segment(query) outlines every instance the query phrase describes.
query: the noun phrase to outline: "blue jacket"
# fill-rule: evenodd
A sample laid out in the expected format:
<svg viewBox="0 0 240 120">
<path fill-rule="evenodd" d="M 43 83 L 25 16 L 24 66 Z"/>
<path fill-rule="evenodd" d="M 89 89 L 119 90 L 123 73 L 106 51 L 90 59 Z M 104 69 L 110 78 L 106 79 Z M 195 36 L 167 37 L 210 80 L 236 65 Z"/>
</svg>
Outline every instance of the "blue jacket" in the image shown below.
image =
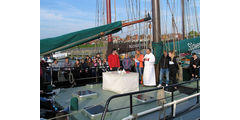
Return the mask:
<svg viewBox="0 0 240 120">
<path fill-rule="evenodd" d="M 124 58 L 122 62 L 123 68 L 126 69 L 130 69 L 131 67 L 132 62 L 130 58 Z"/>
</svg>

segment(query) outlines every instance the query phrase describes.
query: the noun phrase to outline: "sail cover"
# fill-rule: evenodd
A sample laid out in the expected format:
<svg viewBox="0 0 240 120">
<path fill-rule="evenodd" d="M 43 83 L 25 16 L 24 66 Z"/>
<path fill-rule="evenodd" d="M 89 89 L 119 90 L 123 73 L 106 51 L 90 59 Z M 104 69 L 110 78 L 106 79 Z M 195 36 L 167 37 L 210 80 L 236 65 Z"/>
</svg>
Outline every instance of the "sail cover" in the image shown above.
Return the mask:
<svg viewBox="0 0 240 120">
<path fill-rule="evenodd" d="M 93 40 L 100 38 L 102 36 L 103 36 L 115 33 L 121 30 L 122 28 L 122 22 L 120 21 L 98 27 L 92 28 L 91 28 L 75 32 L 66 34 L 61 36 L 50 38 L 48 38 L 40 40 L 40 54 L 42 55 L 47 54 L 58 51 L 67 49 L 90 41 Z"/>
<path fill-rule="evenodd" d="M 178 41 L 177 42 L 176 40 L 174 45 L 174 42 L 169 42 L 164 44 L 161 42 L 157 43 L 153 42 L 152 44 L 154 51 L 155 59 L 155 63 L 158 64 L 162 55 L 163 51 L 163 50 L 172 51 L 174 47 L 175 46 L 175 50 L 179 53 L 185 53 L 190 52 L 197 49 L 200 49 L 200 37 L 195 37 L 197 38 L 186 39 Z"/>
<path fill-rule="evenodd" d="M 197 38 L 193 38 L 181 40 L 179 42 L 175 41 L 175 50 L 180 53 L 184 53 L 193 51 L 194 50 L 200 49 L 200 37 L 195 37 Z M 168 43 L 164 44 L 164 48 L 168 50 L 173 50 L 174 43 L 173 42 L 169 42 L 169 45 Z"/>
</svg>

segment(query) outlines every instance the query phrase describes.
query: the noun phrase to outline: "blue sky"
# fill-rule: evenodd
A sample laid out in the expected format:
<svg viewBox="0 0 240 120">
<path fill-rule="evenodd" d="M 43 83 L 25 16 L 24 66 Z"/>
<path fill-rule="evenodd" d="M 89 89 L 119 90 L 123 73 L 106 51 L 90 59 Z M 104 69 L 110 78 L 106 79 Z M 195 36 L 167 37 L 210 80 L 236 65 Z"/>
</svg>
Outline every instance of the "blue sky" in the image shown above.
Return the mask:
<svg viewBox="0 0 240 120">
<path fill-rule="evenodd" d="M 40 0 L 40 39 L 58 36 L 68 33 L 96 26 L 96 1 L 102 3 L 102 0 Z M 169 9 L 166 3 L 166 0 L 161 0 L 161 14 L 162 28 L 163 32 L 167 32 L 171 31 L 171 22 L 167 21 L 171 19 Z M 126 1 L 128 2 L 129 0 L 116 0 L 116 8 L 117 20 L 126 20 L 128 19 L 126 10 Z M 140 0 L 141 15 L 139 16 L 144 16 L 146 8 L 146 12 L 151 12 L 151 0 Z M 179 31 L 181 28 L 181 14 L 180 7 L 176 7 L 175 12 L 176 21 Z M 200 10 L 200 1 L 196 0 L 197 11 L 198 17 L 199 25 L 200 27 L 200 18 L 199 14 Z M 112 22 L 115 18 L 114 5 L 114 0 L 111 0 L 112 8 Z M 175 1 L 175 6 L 180 5 L 180 0 L 168 0 L 171 4 Z M 192 19 L 191 22 L 194 22 L 193 16 L 191 15 L 187 18 Z M 193 29 L 197 26 L 189 25 L 192 26 L 187 28 Z M 190 0 L 191 4 L 191 10 L 193 7 L 192 0 Z M 120 32 L 117 34 L 125 34 L 125 32 Z M 137 5 L 133 3 L 134 8 Z M 144 6 L 146 1 L 146 7 Z M 131 0 L 134 1 L 136 0 Z M 136 8 L 135 11 L 136 13 Z M 191 23 L 194 24 L 196 23 Z"/>
</svg>

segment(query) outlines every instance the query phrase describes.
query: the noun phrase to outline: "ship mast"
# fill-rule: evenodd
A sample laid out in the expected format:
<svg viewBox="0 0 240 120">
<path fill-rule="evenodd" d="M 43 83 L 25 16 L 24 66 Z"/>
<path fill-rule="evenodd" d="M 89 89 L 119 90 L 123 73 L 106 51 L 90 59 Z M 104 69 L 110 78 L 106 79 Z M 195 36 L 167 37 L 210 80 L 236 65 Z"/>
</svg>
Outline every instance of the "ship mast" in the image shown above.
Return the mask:
<svg viewBox="0 0 240 120">
<path fill-rule="evenodd" d="M 111 24 L 111 0 L 106 0 L 106 4 L 107 16 L 107 24 Z M 108 46 L 106 56 L 106 59 L 111 52 L 113 48 L 113 44 L 112 35 L 110 35 L 112 34 L 108 35 Z"/>
<path fill-rule="evenodd" d="M 153 28 L 152 26 L 153 30 L 153 42 L 157 44 L 160 44 L 161 42 L 161 34 L 160 19 L 160 7 L 159 0 L 152 0 L 152 18 Z M 158 82 L 159 78 L 159 63 L 157 64 L 155 64 L 155 69 L 156 67 L 155 71 L 156 79 Z M 155 49 L 154 47 L 154 53 L 156 57 L 157 55 L 155 54 L 163 54 L 158 52 L 160 51 L 155 50 L 158 48 Z M 159 45 L 158 47 L 160 47 Z"/>
<path fill-rule="evenodd" d="M 184 41 L 185 37 L 185 14 L 184 10 L 185 8 L 184 4 L 184 0 L 181 0 L 182 12 L 182 38 Z"/>
</svg>

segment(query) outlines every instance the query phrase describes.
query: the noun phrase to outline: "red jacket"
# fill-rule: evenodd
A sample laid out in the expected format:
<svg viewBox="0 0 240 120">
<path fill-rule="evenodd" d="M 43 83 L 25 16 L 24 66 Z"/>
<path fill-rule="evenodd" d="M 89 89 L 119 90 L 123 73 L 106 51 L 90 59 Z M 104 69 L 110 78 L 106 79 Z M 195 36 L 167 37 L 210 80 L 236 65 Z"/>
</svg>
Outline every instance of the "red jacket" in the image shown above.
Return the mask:
<svg viewBox="0 0 240 120">
<path fill-rule="evenodd" d="M 117 55 L 110 54 L 108 57 L 108 63 L 110 68 L 116 67 L 120 67 L 120 65 L 119 56 Z"/>
</svg>

